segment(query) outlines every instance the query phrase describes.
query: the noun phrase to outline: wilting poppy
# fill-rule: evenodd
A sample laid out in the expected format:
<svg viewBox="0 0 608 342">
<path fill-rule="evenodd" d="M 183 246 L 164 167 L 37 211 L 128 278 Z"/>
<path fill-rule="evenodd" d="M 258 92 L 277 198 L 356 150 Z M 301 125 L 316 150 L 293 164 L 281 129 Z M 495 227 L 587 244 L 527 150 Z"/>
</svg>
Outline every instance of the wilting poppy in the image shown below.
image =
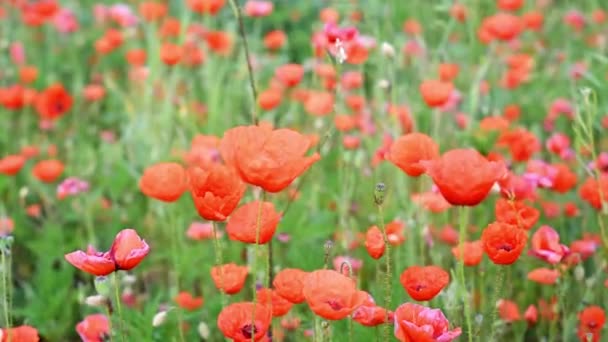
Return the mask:
<svg viewBox="0 0 608 342">
<path fill-rule="evenodd" d="M 425 102 L 428 106 L 433 108 L 437 107 L 441 107 L 447 103 L 454 88 L 452 83 L 439 81 L 435 80 L 428 80 L 421 83 L 419 90 Z"/>
<path fill-rule="evenodd" d="M 64 165 L 61 161 L 53 159 L 40 161 L 32 168 L 32 173 L 39 181 L 47 183 L 51 183 L 58 179 L 62 174 L 64 169 Z"/>
<path fill-rule="evenodd" d="M 421 133 L 413 132 L 400 137 L 392 144 L 389 155 L 389 160 L 410 176 L 415 177 L 419 176 L 425 172 L 424 166 L 420 164 L 420 161 L 427 160 L 432 160 L 439 157 L 439 146 L 435 143 L 431 137 Z"/>
<path fill-rule="evenodd" d="M 200 216 L 208 220 L 217 221 L 223 221 L 231 214 L 238 205 L 246 190 L 246 185 L 239 178 L 234 171 L 225 166 L 215 163 L 211 163 L 203 168 L 195 166 L 188 169 L 188 176 L 190 191 L 195 206 Z"/>
<path fill-rule="evenodd" d="M 254 201 L 237 208 L 230 217 L 226 226 L 226 231 L 231 240 L 235 240 L 247 243 L 255 243 L 264 244 L 271 240 L 278 224 L 281 218 L 281 214 L 276 212 L 272 202 L 266 202 Z"/>
<path fill-rule="evenodd" d="M 430 300 L 436 296 L 449 282 L 450 278 L 448 273 L 440 267 L 436 266 L 410 266 L 400 275 L 400 282 L 409 295 L 415 300 L 420 301 L 425 301 Z"/>
<path fill-rule="evenodd" d="M 295 131 L 287 129 L 280 129 L 274 130 L 266 126 L 239 126 L 226 131 L 220 143 L 219 149 L 224 160 L 229 166 L 233 167 L 245 182 L 258 186 L 270 192 L 279 192 L 288 186 L 315 162 L 320 159 L 319 153 L 315 153 L 311 156 L 304 156 L 311 144 L 310 139 Z"/>
<path fill-rule="evenodd" d="M 158 163 L 146 168 L 139 182 L 139 188 L 146 196 L 167 202 L 173 202 L 179 199 L 187 187 L 186 173 L 182 165 L 175 163 Z"/>
<path fill-rule="evenodd" d="M 288 268 L 282 270 L 275 275 L 273 282 L 273 286 L 278 294 L 287 300 L 295 304 L 301 303 L 306 300 L 303 293 L 304 281 L 308 273 L 299 269 Z"/>
<path fill-rule="evenodd" d="M 560 275 L 558 270 L 545 268 L 536 268 L 528 273 L 527 279 L 533 281 L 537 283 L 548 285 L 552 285 L 556 283 L 557 279 Z"/>
<path fill-rule="evenodd" d="M 249 302 L 237 302 L 229 305 L 223 308 L 217 319 L 217 323 L 220 330 L 226 338 L 230 338 L 236 342 L 259 341 L 265 337 L 272 318 L 270 309 L 260 303 L 256 304 Z"/>
<path fill-rule="evenodd" d="M 110 324 L 109 320 L 106 315 L 102 314 L 92 314 L 85 317 L 83 321 L 79 322 L 76 326 L 76 330 L 82 341 L 87 342 L 103 342 L 110 337 Z"/>
<path fill-rule="evenodd" d="M 280 317 L 286 315 L 290 310 L 293 305 L 294 304 L 278 294 L 275 290 L 266 288 L 262 288 L 257 291 L 257 298 L 258 302 L 272 309 L 272 317 Z"/>
<path fill-rule="evenodd" d="M 0 337 L 2 342 L 38 342 L 40 339 L 37 330 L 33 327 L 26 325 L 16 327 L 12 328 L 4 328 L 0 329 Z"/>
<path fill-rule="evenodd" d="M 519 257 L 525 247 L 528 237 L 527 233 L 525 230 L 517 228 L 517 226 L 500 222 L 495 222 L 490 224 L 483 230 L 481 238 L 484 250 L 493 263 L 503 265 L 513 264 Z"/>
<path fill-rule="evenodd" d="M 426 172 L 432 177 L 434 182 L 445 199 L 452 205 L 474 206 L 483 201 L 490 191 L 495 182 L 502 178 L 507 173 L 503 163 L 489 161 L 475 150 L 471 149 L 454 149 L 445 153 L 438 159 L 430 161 L 424 161 L 423 164 L 426 168 Z"/>
<path fill-rule="evenodd" d="M 581 342 L 591 341 L 596 342 L 600 341 L 601 337 L 601 332 L 606 321 L 605 311 L 599 306 L 591 305 L 582 310 L 578 315 L 579 322 L 577 334 Z M 587 338 L 590 337 L 591 339 Z"/>
<path fill-rule="evenodd" d="M 471 242 L 464 242 L 463 247 L 460 246 L 456 246 L 451 249 L 452 254 L 454 255 L 457 260 L 461 260 L 461 255 L 463 256 L 464 264 L 467 266 L 474 266 L 478 265 L 481 261 L 483 256 L 482 242 L 479 240 Z"/>
<path fill-rule="evenodd" d="M 461 328 L 456 328 L 449 331 L 449 322 L 440 309 L 433 309 L 420 305 L 412 303 L 406 303 L 399 306 L 394 313 L 394 320 L 395 324 L 394 333 L 395 337 L 400 341 L 404 342 L 423 341 L 434 342 L 450 342 L 457 338 L 461 333 Z"/>
<path fill-rule="evenodd" d="M 538 220 L 540 216 L 540 213 L 537 209 L 527 205 L 522 201 L 503 199 L 505 198 L 499 198 L 495 205 L 495 215 L 497 221 L 511 224 L 523 229 L 530 230 Z"/>
<path fill-rule="evenodd" d="M 73 101 L 71 96 L 61 84 L 53 84 L 47 88 L 41 93 L 38 95 L 36 103 L 36 109 L 38 114 L 42 119 L 53 120 L 58 118 L 71 109 Z"/>
<path fill-rule="evenodd" d="M 531 246 L 529 252 L 529 254 L 537 257 L 551 264 L 559 263 L 565 255 L 566 256 L 569 252 L 568 247 L 559 243 L 560 238 L 558 233 L 554 229 L 547 225 L 543 225 L 532 235 Z"/>
<path fill-rule="evenodd" d="M 352 279 L 334 270 L 319 270 L 311 272 L 307 275 L 304 281 L 303 294 L 310 308 L 316 315 L 329 320 L 339 320 L 347 317 L 366 300 L 368 296 L 366 292 L 357 290 L 355 281 Z"/>
<path fill-rule="evenodd" d="M 217 288 L 228 294 L 234 294 L 239 292 L 244 287 L 249 267 L 236 265 L 235 263 L 226 264 L 212 267 L 211 272 L 211 276 Z"/>
<path fill-rule="evenodd" d="M 24 156 L 16 154 L 14 155 L 8 155 L 0 159 L 0 174 L 11 176 L 17 174 L 21 169 L 24 165 L 27 160 Z"/>
<path fill-rule="evenodd" d="M 178 306 L 189 311 L 193 311 L 196 310 L 202 306 L 204 301 L 202 297 L 195 297 L 189 292 L 185 291 L 181 291 L 175 296 L 174 300 Z"/>
<path fill-rule="evenodd" d="M 365 242 L 365 246 L 370 256 L 375 259 L 378 259 L 383 256 L 386 246 L 384 240 L 383 234 L 377 226 L 373 226 L 368 229 L 366 235 Z"/>
</svg>

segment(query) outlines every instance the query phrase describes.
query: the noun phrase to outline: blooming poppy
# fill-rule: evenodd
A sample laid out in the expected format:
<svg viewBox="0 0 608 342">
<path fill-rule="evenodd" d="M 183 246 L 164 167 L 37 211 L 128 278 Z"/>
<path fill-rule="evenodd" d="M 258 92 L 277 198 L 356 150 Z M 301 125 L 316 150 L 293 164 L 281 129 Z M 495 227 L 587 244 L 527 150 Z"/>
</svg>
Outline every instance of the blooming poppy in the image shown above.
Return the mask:
<svg viewBox="0 0 608 342">
<path fill-rule="evenodd" d="M 524 318 L 528 323 L 528 324 L 532 325 L 536 324 L 536 323 L 538 319 L 538 310 L 535 306 L 531 304 L 526 310 L 524 314 Z"/>
<path fill-rule="evenodd" d="M 89 248 L 86 253 L 80 250 L 65 255 L 66 260 L 77 268 L 83 271 L 96 276 L 104 276 L 110 274 L 116 270 L 116 266 L 111 257 L 109 252 L 97 252 L 91 248 Z"/>
<path fill-rule="evenodd" d="M 273 51 L 278 50 L 284 46 L 287 40 L 287 35 L 281 30 L 273 30 L 269 32 L 264 36 L 264 46 L 268 49 Z"/>
<path fill-rule="evenodd" d="M 560 275 L 558 270 L 551 269 L 547 268 L 536 268 L 528 273 L 527 277 L 528 279 L 537 283 L 548 285 L 552 285 L 556 283 L 557 279 Z"/>
<path fill-rule="evenodd" d="M 577 334 L 581 342 L 582 341 L 590 341 L 589 336 L 591 339 L 591 341 L 596 342 L 600 341 L 601 337 L 601 332 L 606 321 L 605 311 L 599 306 L 591 305 L 582 310 L 578 315 L 579 322 Z"/>
<path fill-rule="evenodd" d="M 155 164 L 146 168 L 139 182 L 139 188 L 146 196 L 166 202 L 173 202 L 179 199 L 187 187 L 186 173 L 182 165 L 175 163 L 163 163 L 165 162 Z"/>
<path fill-rule="evenodd" d="M 305 299 L 303 292 L 304 281 L 308 273 L 299 269 L 288 268 L 282 270 L 275 275 L 273 282 L 273 286 L 278 294 L 287 300 L 295 304 L 302 303 Z"/>
<path fill-rule="evenodd" d="M 580 186 L 579 191 L 579 196 L 588 203 L 594 208 L 598 210 L 602 210 L 602 198 L 605 203 L 608 200 L 605 194 L 608 194 L 608 174 L 602 174 L 599 179 L 599 181 L 592 177 L 588 177 L 584 183 Z"/>
<path fill-rule="evenodd" d="M 32 168 L 32 173 L 36 178 L 42 182 L 48 183 L 52 183 L 60 177 L 63 172 L 64 168 L 64 164 L 58 160 L 52 159 L 40 161 Z"/>
<path fill-rule="evenodd" d="M 53 84 L 40 93 L 37 98 L 35 107 L 38 114 L 42 119 L 55 120 L 71 109 L 73 102 L 71 95 L 69 94 L 61 84 Z"/>
<path fill-rule="evenodd" d="M 223 308 L 217 319 L 217 323 L 220 330 L 226 338 L 229 338 L 236 342 L 259 341 L 264 339 L 272 318 L 271 310 L 265 306 L 260 304 L 256 304 L 249 302 L 237 302 L 229 305 Z"/>
<path fill-rule="evenodd" d="M 206 14 L 215 15 L 222 9 L 225 4 L 225 0 L 187 0 L 186 2 L 189 8 L 194 12 L 201 14 Z"/>
<path fill-rule="evenodd" d="M 420 84 L 419 90 L 426 104 L 430 107 L 434 108 L 443 106 L 447 103 L 454 88 L 452 84 L 453 83 L 434 80 L 426 80 Z"/>
<path fill-rule="evenodd" d="M 533 234 L 529 254 L 537 257 L 551 264 L 559 263 L 565 255 L 566 256 L 569 252 L 568 247 L 559 243 L 560 238 L 558 233 L 554 229 L 547 225 L 543 225 Z"/>
<path fill-rule="evenodd" d="M 500 299 L 496 304 L 500 318 L 504 321 L 510 323 L 521 320 L 521 316 L 518 305 L 514 301 L 504 299 Z"/>
<path fill-rule="evenodd" d="M 542 13 L 537 11 L 531 11 L 523 14 L 521 18 L 524 25 L 528 30 L 535 31 L 540 31 L 542 28 L 544 20 L 544 17 Z"/>
<path fill-rule="evenodd" d="M 286 315 L 291 309 L 294 304 L 278 294 L 276 290 L 265 288 L 257 290 L 257 298 L 258 302 L 272 309 L 272 317 L 280 317 Z"/>
<path fill-rule="evenodd" d="M 223 165 L 213 163 L 203 168 L 195 166 L 188 169 L 188 178 L 191 195 L 196 208 L 200 216 L 208 220 L 217 221 L 224 221 L 234 210 L 238 205 L 246 190 L 246 185 L 239 178 L 234 171 Z"/>
<path fill-rule="evenodd" d="M 511 131 L 505 131 L 498 137 L 497 146 L 503 146 L 508 147 L 513 160 L 521 162 L 529 160 L 536 152 L 540 151 L 541 147 L 540 141 L 534 134 L 523 128 L 519 128 Z"/>
<path fill-rule="evenodd" d="M 481 261 L 483 256 L 482 242 L 479 240 L 471 242 L 464 242 L 463 247 L 457 246 L 453 247 L 451 250 L 452 253 L 457 260 L 461 260 L 461 256 L 465 266 L 474 266 L 478 265 Z"/>
<path fill-rule="evenodd" d="M 261 92 L 258 97 L 258 104 L 262 109 L 267 110 L 271 110 L 277 107 L 281 102 L 283 97 L 283 93 L 279 90 L 272 88 Z"/>
<path fill-rule="evenodd" d="M 412 303 L 406 303 L 399 306 L 394 313 L 394 321 L 395 323 L 394 334 L 397 339 L 402 342 L 425 341 L 450 342 L 459 337 L 461 333 L 461 328 L 456 328 L 449 331 L 449 322 L 440 309 L 433 309 L 420 305 Z"/>
<path fill-rule="evenodd" d="M 394 315 L 391 311 L 387 312 L 385 308 L 378 306 L 373 303 L 366 303 L 360 306 L 354 311 L 352 315 L 352 319 L 358 323 L 364 326 L 370 327 L 377 326 L 381 324 L 386 324 L 393 323 Z"/>
<path fill-rule="evenodd" d="M 17 174 L 21 169 L 24 165 L 27 159 L 22 155 L 14 154 L 16 155 L 8 155 L 0 159 L 0 174 L 11 176 Z"/>
<path fill-rule="evenodd" d="M 511 224 L 523 229 L 530 230 L 538 220 L 540 216 L 540 212 L 535 208 L 527 205 L 522 201 L 500 198 L 496 201 L 495 208 L 495 216 L 497 221 Z"/>
<path fill-rule="evenodd" d="M 527 242 L 528 236 L 526 231 L 508 223 L 499 222 L 495 222 L 490 224 L 483 230 L 481 238 L 484 250 L 493 263 L 501 265 L 508 265 L 514 263 L 520 256 Z"/>
<path fill-rule="evenodd" d="M 400 277 L 400 282 L 409 295 L 415 300 L 420 301 L 428 301 L 435 297 L 449 282 L 450 278 L 448 273 L 440 267 L 431 265 L 432 266 L 411 266 L 405 270 L 403 272 Z"/>
<path fill-rule="evenodd" d="M 248 272 L 248 267 L 236 265 L 235 263 L 226 264 L 212 267 L 211 272 L 211 276 L 216 287 L 227 294 L 236 294 L 242 289 L 245 283 Z"/>
<path fill-rule="evenodd" d="M 85 317 L 83 321 L 79 322 L 76 326 L 76 330 L 82 341 L 87 342 L 102 342 L 109 338 L 110 334 L 110 324 L 109 320 L 106 315 L 102 314 L 92 314 Z"/>
<path fill-rule="evenodd" d="M 233 167 L 244 181 L 252 185 L 259 186 L 270 192 L 278 192 L 284 189 L 321 157 L 316 153 L 311 156 L 304 156 L 311 144 L 310 139 L 295 131 L 287 129 L 274 129 L 264 126 L 241 126 L 227 130 L 220 143 L 219 149 L 224 160 L 229 166 Z"/>
<path fill-rule="evenodd" d="M 508 41 L 513 39 L 519 35 L 523 29 L 523 24 L 522 20 L 518 17 L 512 14 L 506 13 L 501 12 L 493 15 L 490 17 L 486 18 L 485 22 L 486 30 L 490 33 L 492 37 L 499 40 Z"/>
<path fill-rule="evenodd" d="M 182 57 L 182 49 L 180 46 L 170 43 L 164 43 L 160 48 L 160 58 L 166 65 L 170 66 L 174 65 L 178 63 Z"/>
<path fill-rule="evenodd" d="M 475 150 L 471 149 L 454 149 L 445 153 L 438 159 L 430 161 L 424 161 L 422 165 L 426 167 L 426 172 L 431 176 L 434 182 L 443 196 L 450 204 L 455 205 L 473 206 L 478 204 L 487 196 L 495 182 L 502 178 L 506 172 L 504 165 L 499 162 L 493 162 L 489 161 Z"/>
<path fill-rule="evenodd" d="M 445 200 L 445 199 L 440 193 L 431 191 L 421 193 L 413 194 L 411 198 L 413 202 L 426 209 L 433 213 L 440 213 L 445 211 L 451 207 L 451 204 Z"/>
<path fill-rule="evenodd" d="M 459 72 L 459 68 L 458 64 L 452 63 L 441 63 L 439 66 L 439 74 L 441 81 L 446 82 L 450 82 L 454 79 L 455 79 Z"/>
<path fill-rule="evenodd" d="M 203 305 L 203 297 L 195 297 L 189 292 L 185 291 L 181 291 L 175 296 L 174 300 L 178 306 L 189 311 L 195 311 Z"/>
<path fill-rule="evenodd" d="M 135 230 L 131 229 L 123 229 L 117 234 L 111 247 L 109 253 L 115 264 L 118 270 L 130 270 L 137 266 L 146 256 L 149 252 L 150 248 L 146 242 L 142 240 Z"/>
<path fill-rule="evenodd" d="M 232 48 L 232 39 L 229 33 L 221 31 L 207 31 L 204 35 L 205 41 L 210 49 L 217 54 L 221 56 L 227 56 L 231 54 Z"/>
<path fill-rule="evenodd" d="M 36 79 L 38 75 L 38 69 L 34 66 L 21 66 L 19 69 L 19 78 L 22 83 L 26 84 L 31 83 L 36 80 Z"/>
<path fill-rule="evenodd" d="M 12 328 L 4 328 L 0 329 L 0 337 L 2 342 L 38 342 L 40 339 L 37 330 L 33 327 L 26 325 L 16 327 Z"/>
<path fill-rule="evenodd" d="M 355 281 L 352 279 L 334 270 L 318 270 L 309 273 L 304 280 L 303 294 L 311 310 L 317 315 L 325 319 L 332 320 L 339 320 L 347 317 L 367 299 L 368 295 L 366 292 L 357 290 Z"/>
<path fill-rule="evenodd" d="M 403 233 L 405 227 L 404 223 L 400 220 L 394 220 L 391 222 L 387 223 L 385 227 L 388 241 L 392 246 L 397 246 L 403 243 L 406 239 Z"/>
<path fill-rule="evenodd" d="M 329 114 L 333 112 L 334 108 L 335 97 L 332 93 L 324 91 L 310 91 L 304 102 L 304 107 L 306 112 L 314 116 L 324 116 Z"/>
<path fill-rule="evenodd" d="M 253 243 L 264 244 L 271 240 L 278 224 L 281 218 L 281 214 L 276 212 L 272 202 L 266 202 L 254 201 L 237 208 L 232 214 L 229 219 L 226 226 L 226 231 L 231 240 L 235 240 L 247 243 Z"/>
<path fill-rule="evenodd" d="M 369 255 L 375 259 L 379 259 L 384 254 L 386 246 L 385 245 L 383 234 L 377 226 L 373 226 L 368 229 L 366 234 L 365 245 Z"/>
<path fill-rule="evenodd" d="M 304 74 L 304 68 L 299 64 L 287 64 L 281 66 L 276 69 L 275 74 L 277 78 L 284 86 L 289 88 L 297 86 L 300 82 Z"/>
<path fill-rule="evenodd" d="M 576 186 L 577 181 L 577 177 L 575 173 L 565 164 L 557 164 L 554 165 L 556 172 L 551 189 L 559 193 L 565 193 L 569 191 Z"/>
<path fill-rule="evenodd" d="M 422 133 L 413 132 L 402 136 L 395 141 L 392 145 L 389 154 L 389 160 L 403 171 L 410 176 L 415 177 L 419 176 L 425 172 L 425 167 L 419 162 L 425 160 L 432 160 L 439 157 L 439 147 L 431 137 Z"/>
</svg>

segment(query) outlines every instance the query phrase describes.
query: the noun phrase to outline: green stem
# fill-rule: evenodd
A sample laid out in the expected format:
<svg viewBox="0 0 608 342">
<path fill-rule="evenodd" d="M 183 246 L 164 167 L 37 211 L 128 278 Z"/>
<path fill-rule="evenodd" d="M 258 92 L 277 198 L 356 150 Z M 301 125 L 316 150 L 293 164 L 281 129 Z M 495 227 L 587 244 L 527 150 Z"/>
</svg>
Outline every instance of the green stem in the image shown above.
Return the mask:
<svg viewBox="0 0 608 342">
<path fill-rule="evenodd" d="M 253 251 L 253 256 L 251 264 L 252 266 L 253 279 L 252 283 L 253 297 L 253 301 L 252 320 L 251 322 L 252 326 L 255 326 L 255 318 L 257 302 L 257 297 L 256 276 L 255 278 L 256 270 L 257 258 L 259 250 L 260 244 L 259 246 L 261 224 L 262 216 L 262 211 L 263 205 L 266 197 L 266 193 L 263 189 L 260 200 L 259 198 L 258 207 L 258 211 L 256 221 L 256 236 L 255 245 Z M 252 334 L 251 341 L 254 342 L 255 334 Z M 272 328 L 272 324 L 269 328 L 271 330 Z M 272 307 L 270 308 L 272 311 Z M 268 272 L 265 273 L 268 274 Z"/>
<path fill-rule="evenodd" d="M 502 290 L 502 286 L 504 279 L 504 273 L 505 271 L 503 266 L 499 266 L 496 275 L 495 289 L 492 300 L 490 303 L 491 307 L 491 311 L 490 332 L 490 337 L 489 341 L 494 341 L 495 331 L 494 327 L 497 320 L 498 311 L 496 307 L 496 304 Z"/>
<path fill-rule="evenodd" d="M 215 227 L 215 222 L 211 221 L 213 237 L 214 248 L 215 256 L 215 264 L 218 269 L 220 278 L 220 292 L 222 307 L 226 307 L 226 297 L 223 291 L 224 286 L 223 273 L 222 265 L 223 263 L 223 255 L 221 243 L 217 234 L 216 225 Z"/>
<path fill-rule="evenodd" d="M 120 286 L 117 275 L 118 271 L 113 273 L 113 278 L 115 297 L 115 302 L 117 310 L 118 320 L 119 324 L 119 328 L 121 337 L 121 341 L 124 342 L 126 341 L 125 336 L 124 321 L 123 323 L 122 308 L 120 294 Z"/>
<path fill-rule="evenodd" d="M 459 254 L 460 256 L 458 272 L 459 272 L 459 278 L 460 286 L 462 293 L 464 308 L 465 319 L 466 323 L 468 339 L 469 342 L 473 342 L 473 336 L 472 331 L 470 302 L 468 298 L 468 292 L 466 288 L 465 270 L 464 259 L 464 243 L 466 240 L 466 231 L 468 216 L 467 207 L 461 205 L 460 209 L 459 216 L 460 221 L 459 226 Z"/>
<path fill-rule="evenodd" d="M 10 327 L 8 296 L 8 286 L 7 282 L 8 278 L 8 274 L 6 258 L 6 250 L 5 252 L 6 244 L 3 240 L 2 250 L 0 252 L 1 256 L 2 276 L 2 298 L 4 315 L 4 319 L 5 327 Z"/>
<path fill-rule="evenodd" d="M 391 291 L 392 285 L 391 258 L 390 259 L 391 251 L 390 244 L 389 242 L 384 220 L 384 216 L 382 204 L 377 204 L 378 213 L 379 217 L 379 223 L 383 236 L 384 243 L 386 248 L 385 253 L 386 256 L 385 261 L 384 287 L 386 316 L 385 319 L 387 323 L 389 320 L 388 314 L 391 307 Z M 390 324 L 383 324 L 383 341 L 389 341 L 390 331 Z"/>
</svg>

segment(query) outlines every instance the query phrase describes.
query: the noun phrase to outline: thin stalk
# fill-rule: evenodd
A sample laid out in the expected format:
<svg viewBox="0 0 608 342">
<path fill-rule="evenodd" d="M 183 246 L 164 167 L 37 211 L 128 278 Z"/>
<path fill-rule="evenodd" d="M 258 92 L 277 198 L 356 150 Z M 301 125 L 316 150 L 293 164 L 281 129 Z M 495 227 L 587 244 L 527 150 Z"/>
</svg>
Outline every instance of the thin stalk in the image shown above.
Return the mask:
<svg viewBox="0 0 608 342">
<path fill-rule="evenodd" d="M 225 294 L 222 289 L 224 288 L 223 270 L 221 266 L 222 266 L 223 262 L 223 253 L 221 243 L 217 234 L 216 225 L 215 227 L 215 222 L 211 221 L 214 247 L 215 261 L 216 266 L 218 267 L 220 279 L 220 292 L 222 307 L 226 307 L 226 298 Z"/>
<path fill-rule="evenodd" d="M 391 306 L 392 272 L 391 271 L 391 248 L 386 230 L 383 209 L 385 187 L 383 183 L 377 183 L 374 195 L 374 199 L 378 212 L 378 222 L 382 233 L 385 246 L 385 257 L 384 290 L 385 299 L 384 303 L 386 311 L 385 321 L 388 322 L 389 318 L 388 313 Z M 390 324 L 383 324 L 383 341 L 389 341 L 390 331 Z"/>
<path fill-rule="evenodd" d="M 460 256 L 458 272 L 459 274 L 459 281 L 463 296 L 464 311 L 467 330 L 468 340 L 469 342 L 473 341 L 472 327 L 471 320 L 470 303 L 468 299 L 466 287 L 465 271 L 464 258 L 464 246 L 468 216 L 467 207 L 461 205 L 459 215 L 460 222 L 459 231 L 459 252 Z"/>
<path fill-rule="evenodd" d="M 495 283 L 496 285 L 492 300 L 490 303 L 491 307 L 491 311 L 490 332 L 490 337 L 489 341 L 494 341 L 495 331 L 494 327 L 497 320 L 498 311 L 496 307 L 496 303 L 500 294 L 502 290 L 502 286 L 504 279 L 504 273 L 505 271 L 503 266 L 499 266 L 496 275 L 496 279 Z"/>
<path fill-rule="evenodd" d="M 4 315 L 4 324 L 6 328 L 10 327 L 8 296 L 8 286 L 7 282 L 8 278 L 8 274 L 6 258 L 6 252 L 5 250 L 6 246 L 2 246 L 2 250 L 0 252 L 1 256 L 2 274 L 2 299 Z"/>
<path fill-rule="evenodd" d="M 179 270 L 180 262 L 179 258 L 180 252 L 179 245 L 179 241 L 178 241 L 180 234 L 175 218 L 175 214 L 172 210 L 169 215 L 169 223 L 173 231 L 171 235 L 172 247 L 172 256 L 174 267 L 174 274 L 173 279 L 176 293 L 180 292 L 179 274 Z M 182 314 L 181 310 L 178 310 L 178 320 L 177 325 L 180 341 L 184 342 L 185 338 L 181 326 Z"/>
<path fill-rule="evenodd" d="M 119 326 L 120 333 L 121 337 L 121 341 L 126 342 L 124 325 L 122 313 L 122 308 L 120 294 L 120 285 L 118 279 L 117 272 L 113 272 L 113 280 L 115 292 L 115 299 L 117 311 Z"/>
<path fill-rule="evenodd" d="M 255 327 L 255 318 L 257 302 L 257 297 L 256 276 L 255 278 L 256 270 L 257 258 L 259 250 L 260 231 L 261 227 L 262 212 L 263 204 L 266 198 L 266 193 L 264 189 L 258 203 L 258 211 L 256 221 L 256 237 L 253 255 L 253 258 L 251 264 L 252 271 L 254 275 L 252 285 L 253 295 L 253 299 L 252 322 L 251 320 L 252 327 Z M 255 333 L 251 335 L 251 341 L 254 342 Z M 272 331 L 272 323 L 268 330 Z"/>
</svg>

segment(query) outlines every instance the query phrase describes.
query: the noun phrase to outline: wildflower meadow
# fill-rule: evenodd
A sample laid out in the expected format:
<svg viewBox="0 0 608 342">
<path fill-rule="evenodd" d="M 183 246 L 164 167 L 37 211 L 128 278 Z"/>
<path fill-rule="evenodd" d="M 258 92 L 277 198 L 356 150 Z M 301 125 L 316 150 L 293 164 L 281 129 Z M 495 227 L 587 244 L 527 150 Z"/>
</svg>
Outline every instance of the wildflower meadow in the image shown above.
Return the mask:
<svg viewBox="0 0 608 342">
<path fill-rule="evenodd" d="M 608 290 L 608 0 L 126 0 L 0 0 L 0 342 L 137 342 L 246 341 L 379 342 L 608 341 L 605 327 Z"/>
</svg>

